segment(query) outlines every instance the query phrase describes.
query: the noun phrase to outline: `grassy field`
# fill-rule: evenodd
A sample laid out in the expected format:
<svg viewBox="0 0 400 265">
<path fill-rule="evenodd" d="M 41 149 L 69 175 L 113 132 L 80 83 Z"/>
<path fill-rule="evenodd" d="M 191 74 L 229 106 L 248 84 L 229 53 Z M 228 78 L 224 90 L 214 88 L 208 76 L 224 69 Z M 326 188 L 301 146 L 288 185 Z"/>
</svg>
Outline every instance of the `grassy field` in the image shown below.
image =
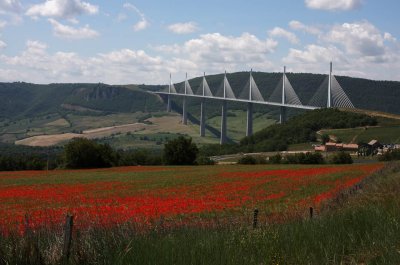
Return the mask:
<svg viewBox="0 0 400 265">
<path fill-rule="evenodd" d="M 0 173 L 2 231 L 0 243 L 0 260 L 12 264 L 25 264 L 28 259 L 31 264 L 58 264 L 62 257 L 62 223 L 67 212 L 75 215 L 74 239 L 69 264 L 315 264 L 398 264 L 400 243 L 398 238 L 400 218 L 398 192 L 400 188 L 399 164 L 388 166 L 382 170 L 383 163 L 366 165 L 336 166 L 225 166 L 197 167 L 136 167 L 88 170 L 41 172 L 6 172 Z M 254 207 L 259 210 L 257 229 L 252 228 Z M 314 218 L 309 221 L 309 206 L 314 207 Z M 361 183 L 362 190 L 354 193 L 353 186 Z M 29 225 L 24 224 L 27 213 Z M 6 233 L 15 229 L 16 233 Z"/>
<path fill-rule="evenodd" d="M 227 132 L 227 136 L 233 140 L 238 141 L 243 138 L 246 134 L 246 129 L 247 113 L 244 111 L 237 110 L 235 111 L 229 111 L 229 114 L 227 118 L 228 129 Z M 254 113 L 253 116 L 253 131 L 255 132 L 276 123 L 276 121 L 272 119 L 266 114 Z M 217 116 L 210 119 L 205 122 L 209 125 L 219 130 L 220 128 L 221 117 Z"/>
<path fill-rule="evenodd" d="M 373 139 L 376 139 L 382 143 L 400 143 L 400 126 L 391 126 L 389 127 L 381 127 L 359 128 L 344 129 L 328 130 L 322 130 L 321 133 L 331 135 L 346 143 L 354 142 L 352 143 L 364 142 L 368 142 Z"/>
</svg>

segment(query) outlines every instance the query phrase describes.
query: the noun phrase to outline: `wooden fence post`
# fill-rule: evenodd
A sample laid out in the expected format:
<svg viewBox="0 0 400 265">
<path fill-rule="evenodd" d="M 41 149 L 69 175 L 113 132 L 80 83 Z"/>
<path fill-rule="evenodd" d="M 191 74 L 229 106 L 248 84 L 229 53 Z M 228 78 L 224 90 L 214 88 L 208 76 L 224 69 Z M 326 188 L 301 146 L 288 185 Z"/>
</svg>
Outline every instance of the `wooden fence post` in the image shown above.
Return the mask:
<svg viewBox="0 0 400 265">
<path fill-rule="evenodd" d="M 310 207 L 309 209 L 310 219 L 314 218 L 313 217 L 313 207 Z"/>
<path fill-rule="evenodd" d="M 258 216 L 259 210 L 257 209 L 254 210 L 253 221 L 253 227 L 254 229 L 257 228 Z"/>
<path fill-rule="evenodd" d="M 71 215 L 67 215 L 66 218 L 65 229 L 64 240 L 63 255 L 66 261 L 67 260 L 68 260 L 70 255 L 70 251 L 72 240 L 73 219 L 73 216 Z"/>
<path fill-rule="evenodd" d="M 31 236 L 31 231 L 32 231 L 30 226 L 29 215 L 27 214 L 25 214 L 24 223 L 24 232 L 26 236 Z"/>
</svg>

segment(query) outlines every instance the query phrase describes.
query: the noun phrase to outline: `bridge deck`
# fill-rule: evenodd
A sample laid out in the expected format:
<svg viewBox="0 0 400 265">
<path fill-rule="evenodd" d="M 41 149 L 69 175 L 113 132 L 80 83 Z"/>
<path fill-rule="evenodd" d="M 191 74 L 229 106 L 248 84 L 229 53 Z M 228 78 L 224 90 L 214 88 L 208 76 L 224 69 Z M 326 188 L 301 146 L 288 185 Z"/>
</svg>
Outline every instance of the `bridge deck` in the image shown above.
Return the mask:
<svg viewBox="0 0 400 265">
<path fill-rule="evenodd" d="M 198 98 L 221 100 L 237 102 L 250 103 L 268 105 L 280 107 L 284 107 L 301 109 L 312 110 L 316 109 L 320 109 L 320 107 L 311 106 L 299 105 L 289 104 L 285 104 L 274 102 L 264 101 L 250 100 L 233 98 L 215 97 L 207 96 L 192 94 L 171 93 L 166 92 L 153 92 L 151 93 L 162 95 L 180 96 Z"/>
</svg>

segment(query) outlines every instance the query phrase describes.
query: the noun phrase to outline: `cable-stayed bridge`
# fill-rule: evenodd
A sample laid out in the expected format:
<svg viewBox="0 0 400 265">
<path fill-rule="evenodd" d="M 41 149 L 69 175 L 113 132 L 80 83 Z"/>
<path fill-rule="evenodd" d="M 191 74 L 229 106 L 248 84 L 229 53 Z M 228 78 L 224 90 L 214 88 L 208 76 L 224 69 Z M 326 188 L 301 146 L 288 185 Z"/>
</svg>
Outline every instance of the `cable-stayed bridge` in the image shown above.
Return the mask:
<svg viewBox="0 0 400 265">
<path fill-rule="evenodd" d="M 253 104 L 257 104 L 275 106 L 280 108 L 280 123 L 284 123 L 286 118 L 286 109 L 290 108 L 310 110 L 327 107 L 354 108 L 354 106 L 332 73 L 332 63 L 330 63 L 330 70 L 328 75 L 317 90 L 313 97 L 305 104 L 301 102 L 290 82 L 286 75 L 286 67 L 284 67 L 282 77 L 271 94 L 268 98 L 264 98 L 257 85 L 254 79 L 251 70 L 246 84 L 238 95 L 234 93 L 225 72 L 221 85 L 218 90 L 213 93 L 208 84 L 205 73 L 197 90 L 193 90 L 187 78 L 187 73 L 182 89 L 177 89 L 175 84 L 172 83 L 172 79 L 170 74 L 170 82 L 167 91 L 154 92 L 155 94 L 167 96 L 167 111 L 171 112 L 171 103 L 172 97 L 183 97 L 182 104 L 182 123 L 187 124 L 188 115 L 187 114 L 187 98 L 197 98 L 201 100 L 200 111 L 200 136 L 205 137 L 205 108 L 207 99 L 221 100 L 221 127 L 220 144 L 227 142 L 227 102 L 241 102 L 247 105 L 247 115 L 246 136 L 252 135 L 253 131 Z"/>
</svg>

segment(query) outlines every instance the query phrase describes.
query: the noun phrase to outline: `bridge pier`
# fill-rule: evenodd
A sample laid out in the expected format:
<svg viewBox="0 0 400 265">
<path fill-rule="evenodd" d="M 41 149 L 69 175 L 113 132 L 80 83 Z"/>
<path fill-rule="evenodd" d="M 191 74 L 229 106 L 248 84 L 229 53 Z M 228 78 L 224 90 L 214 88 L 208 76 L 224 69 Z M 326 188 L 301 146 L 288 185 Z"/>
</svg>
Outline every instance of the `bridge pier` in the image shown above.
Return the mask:
<svg viewBox="0 0 400 265">
<path fill-rule="evenodd" d="M 247 104 L 247 121 L 246 136 L 251 136 L 253 133 L 253 104 L 249 102 Z"/>
<path fill-rule="evenodd" d="M 186 101 L 186 97 L 183 97 L 182 110 L 182 124 L 187 125 L 187 110 Z"/>
<path fill-rule="evenodd" d="M 170 95 L 167 95 L 167 112 L 171 112 L 171 100 Z"/>
<path fill-rule="evenodd" d="M 284 124 L 286 121 L 286 107 L 280 107 L 280 124 Z"/>
<path fill-rule="evenodd" d="M 221 122 L 221 131 L 220 140 L 220 144 L 225 144 L 227 140 L 226 134 L 227 126 L 227 101 L 224 100 L 222 103 L 222 107 Z"/>
<path fill-rule="evenodd" d="M 200 115 L 200 137 L 204 137 L 205 135 L 205 102 L 204 97 L 202 100 L 201 98 Z"/>
</svg>

